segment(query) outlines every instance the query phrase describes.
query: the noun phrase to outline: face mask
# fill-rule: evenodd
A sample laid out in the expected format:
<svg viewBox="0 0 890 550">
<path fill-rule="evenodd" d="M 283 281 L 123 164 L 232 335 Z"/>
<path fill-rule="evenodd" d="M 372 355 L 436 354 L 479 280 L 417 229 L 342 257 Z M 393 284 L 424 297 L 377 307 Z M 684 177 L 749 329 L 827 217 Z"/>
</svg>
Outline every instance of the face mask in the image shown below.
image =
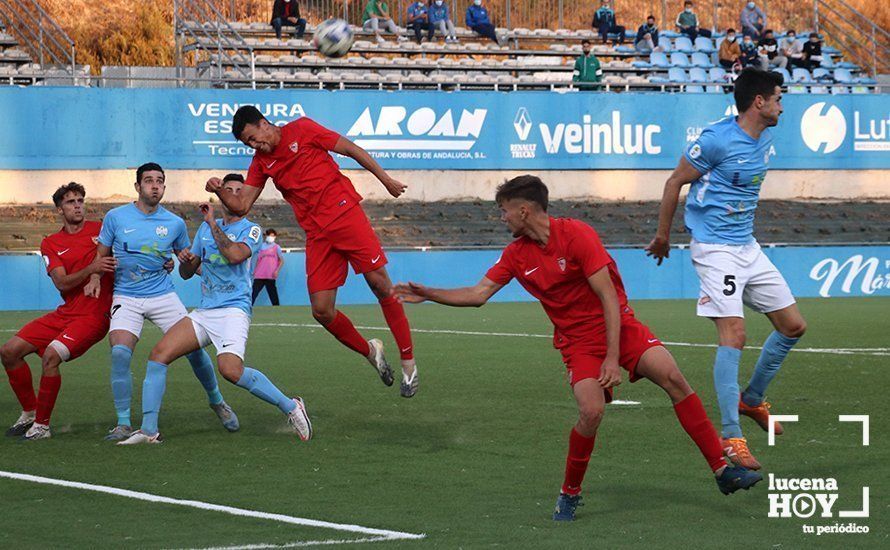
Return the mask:
<svg viewBox="0 0 890 550">
<path fill-rule="evenodd" d="M 276 236 L 272 235 L 266 236 L 265 241 L 265 242 L 270 243 L 270 244 L 275 242 L 276 238 Z"/>
<path fill-rule="evenodd" d="M 750 2 L 747 4 L 747 8 L 749 9 L 753 9 L 755 8 L 755 4 L 754 2 Z"/>
<path fill-rule="evenodd" d="M 789 43 L 793 43 L 795 41 L 796 37 L 792 35 L 791 35 L 786 38 L 786 39 Z"/>
<path fill-rule="evenodd" d="M 440 6 L 444 3 L 443 2 L 442 0 L 438 0 L 434 3 L 438 6 Z"/>
<path fill-rule="evenodd" d="M 733 42 L 736 40 L 736 36 L 734 35 L 729 35 L 728 34 L 727 39 L 729 42 Z"/>
<path fill-rule="evenodd" d="M 684 11 L 687 13 L 692 13 L 693 10 L 690 8 L 686 8 Z"/>
<path fill-rule="evenodd" d="M 474 4 L 477 6 L 481 6 L 482 2 L 482 0 L 474 0 Z"/>
</svg>

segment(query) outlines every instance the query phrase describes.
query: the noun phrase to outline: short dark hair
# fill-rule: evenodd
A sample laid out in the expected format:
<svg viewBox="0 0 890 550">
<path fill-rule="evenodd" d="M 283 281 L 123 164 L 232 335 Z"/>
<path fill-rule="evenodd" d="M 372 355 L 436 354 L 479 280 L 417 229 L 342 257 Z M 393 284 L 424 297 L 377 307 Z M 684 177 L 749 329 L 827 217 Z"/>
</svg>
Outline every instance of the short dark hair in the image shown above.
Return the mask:
<svg viewBox="0 0 890 550">
<path fill-rule="evenodd" d="M 257 124 L 265 118 L 259 110 L 255 106 L 249 105 L 244 105 L 237 110 L 233 118 L 232 128 L 232 132 L 235 138 L 241 140 L 241 135 L 245 128 L 249 124 Z"/>
<path fill-rule="evenodd" d="M 767 29 L 763 31 L 763 33 L 764 35 L 771 34 L 774 32 L 772 29 Z"/>
<path fill-rule="evenodd" d="M 232 173 L 225 175 L 222 181 L 225 183 L 231 181 L 236 181 L 244 184 L 245 179 L 241 174 L 237 173 Z"/>
<path fill-rule="evenodd" d="M 786 35 L 789 34 L 795 34 L 795 37 L 797 33 L 796 32 L 794 29 L 789 29 L 786 31 Z"/>
<path fill-rule="evenodd" d="M 152 171 L 158 171 L 164 174 L 164 169 L 158 164 L 153 162 L 149 162 L 142 165 L 137 168 L 136 177 L 136 181 L 137 183 L 141 182 L 142 177 L 145 172 Z"/>
<path fill-rule="evenodd" d="M 277 231 L 273 228 L 269 228 L 265 231 L 264 235 L 268 236 L 272 234 L 273 234 L 277 235 Z"/>
<path fill-rule="evenodd" d="M 590 45 L 591 43 L 592 42 L 588 39 L 583 39 L 581 42 L 582 46 L 586 44 L 586 45 Z"/>
<path fill-rule="evenodd" d="M 690 0 L 685 0 L 684 5 L 693 5 L 693 2 Z"/>
<path fill-rule="evenodd" d="M 726 34 L 730 34 L 731 33 L 735 34 L 736 32 L 737 31 L 733 28 L 728 28 L 726 32 Z"/>
<path fill-rule="evenodd" d="M 651 15 L 648 15 L 646 19 L 647 19 L 647 21 L 650 19 L 655 19 L 654 15 L 650 14 Z"/>
<path fill-rule="evenodd" d="M 497 188 L 495 200 L 499 205 L 506 201 L 516 199 L 523 199 L 537 204 L 546 212 L 548 208 L 549 190 L 539 177 L 532 175 L 522 175 L 506 181 Z"/>
<path fill-rule="evenodd" d="M 68 184 L 61 186 L 53 193 L 52 198 L 55 206 L 60 207 L 65 195 L 71 192 L 78 194 L 82 197 L 85 197 L 85 188 L 81 184 L 74 182 L 69 182 Z"/>
<path fill-rule="evenodd" d="M 809 38 L 819 38 L 819 34 L 815 32 L 811 32 L 809 35 Z"/>
<path fill-rule="evenodd" d="M 760 70 L 752 67 L 749 67 L 744 69 L 735 81 L 734 90 L 734 97 L 738 111 L 741 112 L 747 111 L 753 103 L 755 98 L 759 95 L 765 98 L 770 98 L 775 92 L 775 86 L 783 86 L 783 77 L 780 73 Z"/>
</svg>

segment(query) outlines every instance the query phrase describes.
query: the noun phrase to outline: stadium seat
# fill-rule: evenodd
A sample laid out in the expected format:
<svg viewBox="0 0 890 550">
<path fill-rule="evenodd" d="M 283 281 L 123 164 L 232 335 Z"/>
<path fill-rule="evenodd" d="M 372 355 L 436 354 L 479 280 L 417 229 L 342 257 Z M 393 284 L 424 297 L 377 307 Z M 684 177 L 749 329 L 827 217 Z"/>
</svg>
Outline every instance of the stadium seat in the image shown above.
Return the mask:
<svg viewBox="0 0 890 550">
<path fill-rule="evenodd" d="M 709 37 L 698 36 L 695 41 L 694 45 L 696 50 L 703 53 L 710 54 L 715 52 L 716 50 L 712 41 Z"/>
<path fill-rule="evenodd" d="M 787 69 L 783 68 L 774 68 L 771 72 L 776 72 L 782 75 L 784 83 L 788 84 L 792 82 L 792 78 Z"/>
<path fill-rule="evenodd" d="M 664 68 L 668 68 L 671 64 L 668 60 L 667 56 L 662 52 L 652 52 L 650 55 L 649 65 L 653 67 Z"/>
<path fill-rule="evenodd" d="M 659 35 L 658 46 L 662 48 L 663 52 L 668 53 L 672 51 L 672 47 L 670 38 L 663 33 Z"/>
<path fill-rule="evenodd" d="M 704 83 L 709 81 L 708 76 L 706 72 L 703 68 L 696 68 L 698 67 L 689 69 L 689 80 L 692 82 Z"/>
<path fill-rule="evenodd" d="M 829 71 L 826 69 L 820 67 L 814 69 L 812 73 L 812 78 L 816 81 L 834 80 L 833 79 Z"/>
<path fill-rule="evenodd" d="M 849 94 L 849 88 L 845 86 L 835 86 L 831 87 L 830 92 L 833 95 L 838 95 Z"/>
<path fill-rule="evenodd" d="M 837 68 L 842 68 L 851 70 L 855 71 L 860 69 L 860 67 L 854 63 L 846 61 L 842 61 L 842 62 L 835 63 Z"/>
<path fill-rule="evenodd" d="M 710 57 L 706 54 L 702 52 L 694 52 L 691 57 L 691 65 L 695 67 L 705 68 L 709 68 L 713 67 L 713 63 L 711 62 Z"/>
<path fill-rule="evenodd" d="M 674 67 L 678 67 L 687 68 L 690 66 L 689 59 L 685 53 L 677 52 L 673 52 L 670 57 L 670 65 Z"/>
<path fill-rule="evenodd" d="M 685 87 L 685 92 L 690 93 L 705 93 L 705 89 L 703 86 L 697 85 L 689 85 Z"/>
<path fill-rule="evenodd" d="M 851 74 L 849 70 L 845 69 L 835 69 L 833 75 L 834 80 L 839 83 L 845 84 L 849 84 L 854 83 L 854 79 Z"/>
<path fill-rule="evenodd" d="M 674 51 L 677 51 L 685 53 L 692 53 L 695 49 L 692 42 L 690 38 L 684 35 L 684 36 L 677 37 L 674 41 Z"/>
<path fill-rule="evenodd" d="M 804 68 L 799 67 L 795 67 L 792 71 L 792 81 L 800 83 L 809 83 L 814 81 L 808 70 Z"/>
<path fill-rule="evenodd" d="M 721 83 L 726 81 L 726 71 L 721 67 L 713 67 L 709 69 L 709 76 L 711 82 L 721 82 Z"/>
<path fill-rule="evenodd" d="M 620 45 L 615 48 L 615 52 L 622 53 L 635 53 L 636 51 L 633 47 L 624 45 Z"/>
<path fill-rule="evenodd" d="M 831 46 L 829 46 L 823 45 L 822 50 L 823 56 L 841 55 L 840 54 L 840 50 Z"/>
<path fill-rule="evenodd" d="M 836 67 L 836 66 L 831 56 L 827 55 L 824 55 L 820 66 L 827 69 L 832 69 Z"/>
<path fill-rule="evenodd" d="M 676 31 L 669 30 L 665 30 L 665 31 L 660 32 L 660 37 L 662 36 L 668 38 L 676 38 L 684 35 Z"/>
<path fill-rule="evenodd" d="M 686 73 L 682 68 L 676 67 L 671 67 L 668 72 L 668 79 L 670 82 L 683 83 L 688 82 L 689 80 Z"/>
</svg>

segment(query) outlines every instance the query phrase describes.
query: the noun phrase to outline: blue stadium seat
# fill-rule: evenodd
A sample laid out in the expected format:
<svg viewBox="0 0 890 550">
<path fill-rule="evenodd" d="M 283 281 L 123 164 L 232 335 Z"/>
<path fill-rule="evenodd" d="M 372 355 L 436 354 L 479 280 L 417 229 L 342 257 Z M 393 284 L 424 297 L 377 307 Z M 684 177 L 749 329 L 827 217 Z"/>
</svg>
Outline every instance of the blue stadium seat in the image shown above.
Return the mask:
<svg viewBox="0 0 890 550">
<path fill-rule="evenodd" d="M 688 82 L 688 79 L 686 73 L 682 68 L 676 67 L 671 67 L 668 72 L 668 77 L 669 81 L 677 83 L 683 83 Z"/>
<path fill-rule="evenodd" d="M 813 94 L 828 94 L 829 92 L 829 88 L 825 86 L 812 86 L 810 89 L 810 93 Z"/>
<path fill-rule="evenodd" d="M 841 53 L 838 49 L 831 46 L 827 46 L 823 45 L 822 50 L 823 56 L 838 55 Z"/>
<path fill-rule="evenodd" d="M 701 52 L 708 53 L 714 53 L 716 50 L 712 41 L 709 37 L 698 36 L 695 41 L 694 45 L 696 50 Z"/>
<path fill-rule="evenodd" d="M 813 82 L 813 79 L 808 70 L 804 68 L 799 67 L 795 67 L 792 71 L 792 80 L 795 82 L 806 83 Z"/>
<path fill-rule="evenodd" d="M 783 68 L 775 68 L 771 70 L 780 74 L 781 74 L 786 85 L 792 82 L 792 78 L 787 69 Z"/>
<path fill-rule="evenodd" d="M 692 68 L 689 72 L 689 81 L 694 82 L 704 83 L 709 81 L 707 74 L 703 68 Z"/>
<path fill-rule="evenodd" d="M 709 70 L 709 76 L 711 82 L 725 82 L 726 72 L 722 67 L 714 67 Z"/>
<path fill-rule="evenodd" d="M 870 77 L 861 77 L 853 79 L 855 80 L 853 81 L 858 84 L 869 85 L 874 85 L 878 84 L 876 80 Z"/>
<path fill-rule="evenodd" d="M 671 41 L 669 37 L 666 36 L 666 33 L 661 33 L 659 36 L 658 46 L 661 47 L 664 52 L 668 52 L 672 51 Z"/>
<path fill-rule="evenodd" d="M 678 67 L 687 68 L 690 66 L 689 59 L 685 53 L 677 52 L 673 52 L 670 57 L 670 65 L 674 67 Z"/>
<path fill-rule="evenodd" d="M 848 84 L 854 83 L 854 79 L 851 74 L 849 70 L 845 69 L 835 69 L 833 75 L 834 80 L 839 83 Z"/>
<path fill-rule="evenodd" d="M 692 53 L 695 49 L 691 40 L 689 37 L 684 35 L 684 36 L 677 37 L 674 41 L 674 50 L 679 51 L 685 53 Z"/>
<path fill-rule="evenodd" d="M 860 67 L 854 63 L 846 61 L 842 61 L 842 62 L 835 63 L 837 68 L 841 68 L 848 69 L 854 71 L 860 70 Z"/>
<path fill-rule="evenodd" d="M 664 52 L 652 52 L 650 55 L 650 59 L 649 64 L 654 67 L 665 68 L 672 66 Z"/>
<path fill-rule="evenodd" d="M 637 51 L 632 46 L 620 45 L 616 47 L 615 46 L 615 51 L 621 53 L 634 53 Z"/>
<path fill-rule="evenodd" d="M 820 67 L 814 69 L 812 73 L 812 78 L 817 81 L 822 80 L 827 80 L 832 78 L 830 72 L 824 68 Z"/>
<path fill-rule="evenodd" d="M 702 52 L 694 52 L 691 57 L 691 65 L 697 67 L 705 68 L 709 68 L 713 67 L 713 63 L 711 62 L 710 57 L 706 54 Z"/>
<path fill-rule="evenodd" d="M 705 93 L 705 89 L 703 86 L 697 85 L 690 85 L 685 87 L 685 92 L 690 93 Z"/>
<path fill-rule="evenodd" d="M 835 95 L 849 94 L 849 88 L 845 86 L 835 86 L 830 89 L 830 94 Z"/>
<path fill-rule="evenodd" d="M 831 69 L 836 67 L 835 63 L 830 55 L 824 55 L 821 63 L 821 67 L 828 69 Z"/>
<path fill-rule="evenodd" d="M 659 34 L 660 37 L 672 38 L 676 38 L 684 35 L 681 35 L 683 34 L 676 31 L 668 30 L 664 30 L 666 31 L 661 31 Z"/>
</svg>

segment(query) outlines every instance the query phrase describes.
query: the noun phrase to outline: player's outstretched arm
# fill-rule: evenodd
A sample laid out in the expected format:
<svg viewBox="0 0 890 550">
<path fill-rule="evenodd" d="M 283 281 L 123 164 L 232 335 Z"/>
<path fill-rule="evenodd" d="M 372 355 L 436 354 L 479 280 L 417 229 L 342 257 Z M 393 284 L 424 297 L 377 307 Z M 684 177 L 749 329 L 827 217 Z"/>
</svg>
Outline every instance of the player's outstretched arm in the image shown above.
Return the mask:
<svg viewBox="0 0 890 550">
<path fill-rule="evenodd" d="M 205 185 L 205 191 L 216 194 L 220 200 L 228 209 L 233 214 L 237 216 L 246 216 L 249 212 L 261 193 L 262 189 L 251 185 L 244 185 L 240 193 L 236 194 L 223 192 L 222 181 L 220 178 L 214 177 L 209 179 Z"/>
<path fill-rule="evenodd" d="M 662 201 L 660 208 L 658 229 L 654 238 L 646 248 L 647 256 L 651 256 L 657 260 L 657 265 L 661 265 L 662 261 L 669 256 L 670 246 L 670 231 L 678 204 L 680 191 L 682 187 L 698 179 L 702 175 L 688 161 L 685 157 L 681 157 L 677 166 L 665 184 Z"/>
<path fill-rule="evenodd" d="M 202 213 L 220 252 L 231 265 L 236 265 L 241 263 L 251 257 L 251 251 L 248 245 L 240 242 L 234 242 L 224 233 L 215 220 L 213 206 L 209 204 L 202 204 L 199 208 Z M 231 195 L 227 193 L 224 195 Z"/>
<path fill-rule="evenodd" d="M 179 265 L 179 274 L 183 280 L 189 280 L 198 270 L 201 263 L 201 259 L 191 252 L 189 248 L 185 248 L 177 253 L 180 264 Z"/>
<path fill-rule="evenodd" d="M 476 286 L 450 289 L 442 289 L 432 288 L 413 282 L 396 284 L 394 288 L 394 293 L 402 302 L 411 303 L 420 303 L 426 301 L 431 301 L 445 305 L 460 307 L 479 307 L 485 304 L 496 292 L 500 290 L 503 286 L 484 277 Z"/>
<path fill-rule="evenodd" d="M 347 138 L 341 136 L 334 147 L 333 151 L 339 154 L 351 157 L 363 167 L 374 175 L 384 186 L 391 195 L 396 198 L 403 194 L 408 186 L 400 182 L 389 176 L 387 172 L 361 147 L 357 145 Z"/>
</svg>

